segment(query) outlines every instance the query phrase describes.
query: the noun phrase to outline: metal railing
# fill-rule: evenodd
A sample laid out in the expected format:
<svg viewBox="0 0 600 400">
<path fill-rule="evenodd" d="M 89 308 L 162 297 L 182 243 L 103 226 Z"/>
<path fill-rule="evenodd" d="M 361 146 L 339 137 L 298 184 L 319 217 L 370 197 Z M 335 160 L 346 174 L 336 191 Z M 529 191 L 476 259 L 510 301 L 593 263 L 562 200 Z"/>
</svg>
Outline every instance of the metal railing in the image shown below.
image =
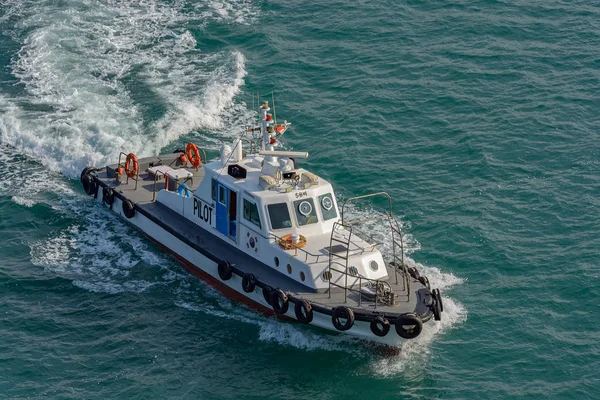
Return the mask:
<svg viewBox="0 0 600 400">
<path fill-rule="evenodd" d="M 333 286 L 344 289 L 345 303 L 347 300 L 347 292 L 359 292 L 359 299 L 358 303 L 359 307 L 362 306 L 362 302 L 364 294 L 363 291 L 363 282 L 373 283 L 375 287 L 375 294 L 374 307 L 376 310 L 379 302 L 381 302 L 381 296 L 387 292 L 393 292 L 391 287 L 388 282 L 376 279 L 367 278 L 360 275 L 352 276 L 354 281 L 358 280 L 358 290 L 352 285 L 348 286 L 348 275 L 347 271 L 338 270 L 330 266 L 328 271 L 334 271 L 346 276 L 345 277 L 345 283 L 343 286 L 332 282 L 333 276 L 329 276 L 329 282 L 330 288 L 329 293 L 329 297 L 331 297 L 331 286 Z M 385 290 L 386 286 L 388 290 Z"/>
<path fill-rule="evenodd" d="M 387 219 L 390 227 L 392 243 L 392 261 L 388 264 L 393 267 L 396 285 L 399 283 L 398 276 L 400 274 L 402 281 L 403 289 L 407 294 L 407 301 L 410 300 L 410 278 L 404 260 L 404 250 L 402 234 L 399 224 L 393 215 L 392 200 L 390 196 L 385 192 L 378 192 L 376 193 L 353 197 L 346 200 L 343 204 L 341 210 L 341 221 L 334 223 L 330 240 L 329 263 L 329 271 L 333 270 L 342 274 L 345 276 L 345 282 L 343 286 L 331 282 L 332 278 L 331 271 L 329 276 L 330 294 L 331 296 L 331 286 L 339 287 L 344 289 L 344 301 L 347 301 L 347 291 L 357 291 L 352 286 L 348 287 L 348 276 L 356 277 L 355 275 L 351 275 L 348 269 L 348 261 L 351 256 L 350 251 L 351 238 L 355 226 L 368 222 L 372 222 L 380 220 Z M 345 215 L 346 207 L 354 201 L 377 197 L 386 197 L 388 201 L 388 212 L 382 216 L 351 221 L 345 220 Z M 375 280 L 359 276 L 359 288 L 358 290 L 361 294 L 358 302 L 362 302 L 362 280 L 375 282 L 376 292 L 376 301 L 380 285 L 387 285 L 391 289 L 389 283 L 380 279 Z M 333 250 L 333 242 L 338 242 L 345 246 L 345 255 L 337 254 Z M 332 267 L 334 257 L 344 260 L 344 270 L 340 271 Z M 341 229 L 345 229 L 348 233 L 347 240 L 342 240 L 335 236 L 335 231 Z"/>
<path fill-rule="evenodd" d="M 161 175 L 161 180 L 164 176 L 165 182 L 165 190 L 169 191 L 168 184 L 169 175 L 160 171 L 156 171 L 154 175 L 153 190 L 153 196 L 152 201 L 156 200 L 157 187 L 157 183 L 159 179 L 159 175 Z M 176 182 L 176 187 L 174 191 L 178 192 L 180 187 L 188 182 L 192 182 L 193 186 L 193 176 L 191 177 L 186 177 L 181 183 L 178 178 L 171 178 Z M 187 187 L 183 189 L 188 192 L 193 193 L 193 191 Z"/>
</svg>

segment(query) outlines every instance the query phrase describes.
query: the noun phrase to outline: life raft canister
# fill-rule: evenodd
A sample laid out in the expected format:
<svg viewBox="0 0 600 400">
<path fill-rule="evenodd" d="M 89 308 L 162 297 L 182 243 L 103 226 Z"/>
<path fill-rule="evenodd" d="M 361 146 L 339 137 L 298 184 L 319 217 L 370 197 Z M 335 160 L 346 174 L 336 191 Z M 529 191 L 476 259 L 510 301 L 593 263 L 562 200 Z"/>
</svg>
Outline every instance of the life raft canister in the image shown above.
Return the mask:
<svg viewBox="0 0 600 400">
<path fill-rule="evenodd" d="M 139 168 L 139 164 L 136 155 L 133 153 L 129 153 L 126 158 L 125 169 L 126 174 L 129 178 L 133 178 L 138 172 Z"/>
<path fill-rule="evenodd" d="M 188 143 L 186 150 L 187 158 L 193 167 L 197 169 L 200 165 L 202 160 L 201 159 L 199 151 L 196 145 L 192 143 Z"/>
</svg>

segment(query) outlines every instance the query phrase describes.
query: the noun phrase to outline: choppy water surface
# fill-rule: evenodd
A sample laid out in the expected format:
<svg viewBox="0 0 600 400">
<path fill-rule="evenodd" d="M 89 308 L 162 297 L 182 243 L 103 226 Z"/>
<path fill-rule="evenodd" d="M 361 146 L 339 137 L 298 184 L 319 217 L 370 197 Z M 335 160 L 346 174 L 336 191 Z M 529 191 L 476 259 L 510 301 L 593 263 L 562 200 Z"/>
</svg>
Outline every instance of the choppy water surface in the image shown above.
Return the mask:
<svg viewBox="0 0 600 400">
<path fill-rule="evenodd" d="M 600 7 L 588 2 L 331 2 L 327 1 L 270 3 L 250 0 L 196 1 L 16 0 L 0 2 L 0 253 L 0 308 L 0 393 L 7 398 L 359 398 L 600 398 L 599 310 L 600 182 L 599 165 Z M 257 92 L 267 99 L 275 91 L 278 118 L 292 121 L 286 147 L 311 153 L 304 165 L 334 182 L 338 196 L 345 197 L 383 190 L 391 194 L 408 243 L 408 258 L 444 293 L 445 319 L 391 358 L 346 338 L 265 318 L 226 299 L 190 275 L 131 228 L 85 196 L 76 178 L 83 167 L 114 162 L 122 150 L 148 156 L 192 140 L 211 150 L 237 135 L 253 115 L 250 109 Z M 378 205 L 354 213 L 383 213 Z"/>
</svg>

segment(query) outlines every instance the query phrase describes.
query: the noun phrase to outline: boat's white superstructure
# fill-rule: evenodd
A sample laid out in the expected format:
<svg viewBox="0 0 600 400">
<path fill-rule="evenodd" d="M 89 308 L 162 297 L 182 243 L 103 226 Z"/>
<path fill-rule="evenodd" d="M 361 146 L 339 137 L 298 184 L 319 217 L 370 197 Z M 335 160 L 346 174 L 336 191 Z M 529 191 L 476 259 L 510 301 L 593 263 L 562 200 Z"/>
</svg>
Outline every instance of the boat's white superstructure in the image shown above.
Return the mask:
<svg viewBox="0 0 600 400">
<path fill-rule="evenodd" d="M 246 129 L 250 146 L 245 150 L 243 137 L 221 148 L 219 160 L 205 164 L 201 162 L 201 153 L 193 143 L 184 151 L 139 160 L 132 154 L 103 169 L 86 168 L 81 176 L 84 189 L 127 219 L 175 256 L 191 271 L 230 297 L 264 312 L 339 331 L 397 347 L 405 339 L 416 337 L 430 318 L 441 319 L 442 306 L 439 291 L 430 289 L 428 281 L 415 270 L 406 268 L 403 258 L 402 239 L 399 227 L 391 212 L 391 199 L 384 193 L 375 194 L 387 197 L 390 208 L 381 221 L 390 227 L 391 253 L 384 258 L 377 245 L 356 235 L 356 221 L 349 221 L 329 182 L 297 165 L 309 154 L 302 152 L 277 151 L 278 139 L 289 127 L 289 123 L 277 124 L 269 113 L 269 105 L 265 102 L 260 108 L 260 127 Z M 390 332 L 390 325 L 395 326 L 396 334 Z"/>
</svg>

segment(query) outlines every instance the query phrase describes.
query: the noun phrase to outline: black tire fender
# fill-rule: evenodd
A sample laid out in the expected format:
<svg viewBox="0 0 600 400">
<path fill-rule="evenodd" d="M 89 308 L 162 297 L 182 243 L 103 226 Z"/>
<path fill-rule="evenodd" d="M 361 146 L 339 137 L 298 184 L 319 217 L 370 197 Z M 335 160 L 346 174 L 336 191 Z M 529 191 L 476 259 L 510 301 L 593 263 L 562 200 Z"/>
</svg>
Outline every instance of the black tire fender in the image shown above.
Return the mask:
<svg viewBox="0 0 600 400">
<path fill-rule="evenodd" d="M 130 200 L 127 199 L 122 201 L 122 209 L 125 216 L 129 219 L 134 217 L 135 215 L 135 207 L 134 203 Z"/>
<path fill-rule="evenodd" d="M 440 321 L 441 319 L 441 311 L 439 303 L 438 303 L 435 299 L 430 307 L 433 313 L 434 319 L 436 321 Z"/>
<path fill-rule="evenodd" d="M 272 295 L 274 290 L 271 286 L 267 285 L 264 285 L 262 289 L 263 297 L 267 304 L 272 305 Z"/>
<path fill-rule="evenodd" d="M 442 312 L 444 311 L 443 302 L 441 296 L 440 290 L 436 288 L 437 289 L 433 289 L 432 293 L 434 297 L 434 298 L 439 304 L 440 311 Z"/>
<path fill-rule="evenodd" d="M 244 291 L 244 292 L 249 293 L 253 292 L 255 290 L 256 286 L 257 280 L 254 274 L 250 273 L 245 273 L 242 279 L 242 287 Z"/>
<path fill-rule="evenodd" d="M 372 333 L 379 337 L 383 337 L 386 336 L 390 329 L 390 325 L 389 321 L 385 318 L 381 316 L 377 316 L 371 321 L 370 326 Z"/>
<path fill-rule="evenodd" d="M 104 187 L 103 190 L 103 196 L 102 194 L 103 200 L 107 205 L 112 207 L 112 206 L 114 202 L 114 191 L 113 189 L 108 187 Z"/>
<path fill-rule="evenodd" d="M 271 300 L 271 304 L 276 314 L 281 315 L 286 314 L 289 308 L 289 302 L 288 297 L 281 289 L 277 289 L 272 292 Z"/>
<path fill-rule="evenodd" d="M 92 167 L 87 167 L 80 173 L 80 180 L 82 184 L 84 190 L 88 195 L 92 195 L 96 196 L 98 191 L 98 186 L 94 179 L 91 177 L 90 172 L 97 170 Z"/>
<path fill-rule="evenodd" d="M 415 267 L 412 267 L 408 269 L 408 271 L 411 276 L 414 280 L 419 280 L 420 275 L 418 271 Z"/>
<path fill-rule="evenodd" d="M 226 281 L 230 279 L 231 279 L 233 272 L 231 265 L 228 261 L 224 260 L 220 260 L 218 264 L 218 273 L 221 280 Z"/>
<path fill-rule="evenodd" d="M 84 177 L 86 176 L 89 176 L 89 173 L 94 170 L 96 170 L 92 167 L 87 167 L 83 169 L 80 175 L 80 180 L 83 185 L 84 181 Z"/>
<path fill-rule="evenodd" d="M 338 306 L 333 310 L 332 317 L 332 322 L 334 326 L 337 330 L 344 331 L 348 330 L 354 325 L 355 319 L 354 312 L 350 308 L 343 306 Z M 341 319 L 345 319 L 345 323 L 342 323 Z"/>
<path fill-rule="evenodd" d="M 412 339 L 417 337 L 421 333 L 423 326 L 423 322 L 416 314 L 412 313 L 401 314 L 396 320 L 395 323 L 395 327 L 397 334 L 401 337 L 405 339 Z"/>
<path fill-rule="evenodd" d="M 314 316 L 311 303 L 308 301 L 303 299 L 301 300 L 297 300 L 295 304 L 295 308 L 294 309 L 296 317 L 298 321 L 304 324 L 310 324 L 312 321 Z"/>
<path fill-rule="evenodd" d="M 92 177 L 88 174 L 84 175 L 83 175 L 81 179 L 83 188 L 86 193 L 91 196 L 97 196 L 98 190 L 98 185 Z"/>
<path fill-rule="evenodd" d="M 418 279 L 418 280 L 421 284 L 429 289 L 430 288 L 430 284 L 428 278 L 425 276 L 420 276 Z"/>
</svg>

